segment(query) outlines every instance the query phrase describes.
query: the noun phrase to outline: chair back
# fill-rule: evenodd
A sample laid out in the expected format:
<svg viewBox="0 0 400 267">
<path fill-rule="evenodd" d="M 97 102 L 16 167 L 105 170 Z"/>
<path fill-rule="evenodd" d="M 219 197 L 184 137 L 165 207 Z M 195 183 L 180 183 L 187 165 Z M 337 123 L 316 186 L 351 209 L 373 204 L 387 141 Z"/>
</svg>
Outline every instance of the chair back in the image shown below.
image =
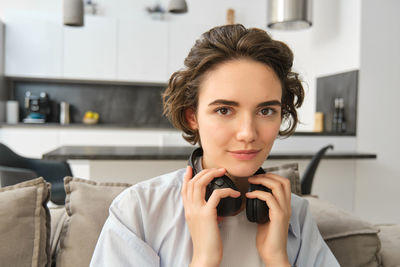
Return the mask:
<svg viewBox="0 0 400 267">
<path fill-rule="evenodd" d="M 307 195 L 311 194 L 312 185 L 314 178 L 315 173 L 318 167 L 320 161 L 322 157 L 328 149 L 334 149 L 333 145 L 327 145 L 319 150 L 312 158 L 305 171 L 302 178 L 301 179 L 301 190 L 303 195 Z"/>
<path fill-rule="evenodd" d="M 11 170 L 2 173 L 2 186 L 15 184 L 24 180 L 32 179 L 31 175 L 24 175 L 22 170 L 29 170 L 44 178 L 47 182 L 51 183 L 51 201 L 59 205 L 63 205 L 65 202 L 65 193 L 63 180 L 65 176 L 72 176 L 72 172 L 68 163 L 65 161 L 47 160 L 23 157 L 14 152 L 4 144 L 0 143 L 0 166 L 21 169 L 11 175 Z M 6 176 L 8 172 L 8 176 Z"/>
</svg>

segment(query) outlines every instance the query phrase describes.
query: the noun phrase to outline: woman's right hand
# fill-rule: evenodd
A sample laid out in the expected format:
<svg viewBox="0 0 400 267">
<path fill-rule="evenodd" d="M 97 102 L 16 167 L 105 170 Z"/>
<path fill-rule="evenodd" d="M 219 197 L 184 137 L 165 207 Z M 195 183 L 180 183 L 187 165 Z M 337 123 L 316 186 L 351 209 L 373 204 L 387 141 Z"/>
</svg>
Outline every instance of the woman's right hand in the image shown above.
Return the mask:
<svg viewBox="0 0 400 267">
<path fill-rule="evenodd" d="M 206 187 L 215 177 L 221 177 L 226 171 L 224 168 L 216 169 L 204 169 L 192 178 L 192 168 L 188 166 L 185 173 L 183 183 L 181 194 L 182 196 L 185 214 L 185 218 L 188 225 L 192 240 L 193 246 L 193 257 L 190 267 L 201 266 L 219 266 L 223 255 L 222 243 L 218 226 L 217 207 L 221 198 L 230 197 L 240 197 L 240 192 L 229 188 L 214 190 L 207 202 L 205 199 Z"/>
</svg>

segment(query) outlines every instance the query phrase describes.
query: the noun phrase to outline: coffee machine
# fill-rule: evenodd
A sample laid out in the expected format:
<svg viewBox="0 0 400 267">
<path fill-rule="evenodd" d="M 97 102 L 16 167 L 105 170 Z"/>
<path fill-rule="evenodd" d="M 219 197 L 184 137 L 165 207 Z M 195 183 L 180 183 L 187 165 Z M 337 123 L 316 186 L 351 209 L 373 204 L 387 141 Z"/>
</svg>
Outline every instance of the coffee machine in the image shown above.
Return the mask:
<svg viewBox="0 0 400 267">
<path fill-rule="evenodd" d="M 23 121 L 26 123 L 44 123 L 49 119 L 51 112 L 51 103 L 48 94 L 45 92 L 41 92 L 39 96 L 34 95 L 29 91 L 28 90 L 25 94 L 25 107 L 27 114 L 26 118 Z"/>
</svg>

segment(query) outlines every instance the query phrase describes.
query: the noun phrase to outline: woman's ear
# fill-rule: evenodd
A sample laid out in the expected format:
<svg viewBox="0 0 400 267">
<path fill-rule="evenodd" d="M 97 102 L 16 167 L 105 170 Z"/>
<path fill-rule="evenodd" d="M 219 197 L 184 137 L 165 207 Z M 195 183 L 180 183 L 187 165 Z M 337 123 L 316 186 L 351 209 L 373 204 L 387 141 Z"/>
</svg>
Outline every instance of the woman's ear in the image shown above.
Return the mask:
<svg viewBox="0 0 400 267">
<path fill-rule="evenodd" d="M 189 125 L 192 130 L 196 130 L 198 129 L 198 125 L 197 121 L 196 114 L 195 110 L 192 108 L 187 108 L 185 111 L 185 118 Z"/>
</svg>

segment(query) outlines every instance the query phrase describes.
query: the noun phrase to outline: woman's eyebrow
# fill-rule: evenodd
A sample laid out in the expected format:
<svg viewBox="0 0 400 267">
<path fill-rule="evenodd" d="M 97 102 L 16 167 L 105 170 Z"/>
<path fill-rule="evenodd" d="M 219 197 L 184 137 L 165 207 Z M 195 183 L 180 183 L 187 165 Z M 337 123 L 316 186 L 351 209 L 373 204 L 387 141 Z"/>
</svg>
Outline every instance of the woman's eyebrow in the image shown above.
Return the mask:
<svg viewBox="0 0 400 267">
<path fill-rule="evenodd" d="M 226 100 L 222 99 L 218 99 L 213 101 L 207 106 L 219 105 L 223 104 L 224 105 L 235 106 L 239 106 L 239 103 L 234 101 Z"/>
<path fill-rule="evenodd" d="M 220 105 L 235 106 L 239 106 L 239 103 L 235 101 L 226 100 L 222 99 L 218 99 L 213 101 L 207 106 Z M 277 100 L 270 100 L 272 101 L 267 101 L 259 103 L 257 106 L 258 107 L 262 107 L 276 105 L 281 106 L 281 102 Z"/>
<path fill-rule="evenodd" d="M 266 101 L 258 104 L 257 107 L 272 106 L 274 105 L 281 106 L 281 102 L 277 100 L 272 100 L 270 101 Z"/>
</svg>

